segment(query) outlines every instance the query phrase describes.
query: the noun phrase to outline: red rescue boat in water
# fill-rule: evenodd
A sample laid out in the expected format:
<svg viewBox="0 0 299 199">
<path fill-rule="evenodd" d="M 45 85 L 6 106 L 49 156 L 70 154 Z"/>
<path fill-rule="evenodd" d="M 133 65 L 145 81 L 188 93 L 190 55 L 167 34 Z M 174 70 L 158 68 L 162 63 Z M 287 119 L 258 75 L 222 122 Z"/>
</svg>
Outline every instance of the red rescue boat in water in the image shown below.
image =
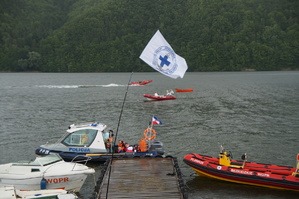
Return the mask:
<svg viewBox="0 0 299 199">
<path fill-rule="evenodd" d="M 149 100 L 172 100 L 176 99 L 176 96 L 172 95 L 174 94 L 173 90 L 170 89 L 165 91 L 167 92 L 166 95 L 159 95 L 156 93 L 153 95 L 147 94 L 143 94 L 145 95 L 143 96 Z"/>
<path fill-rule="evenodd" d="M 285 166 L 280 166 L 276 165 L 247 162 L 247 156 L 245 153 L 242 157 L 243 161 L 231 160 L 232 156 L 231 152 L 226 152 L 221 145 L 221 148 L 219 158 L 202 155 L 194 153 L 189 154 L 185 156 L 183 161 L 193 169 L 199 175 L 203 174 L 204 175 L 218 179 L 237 183 L 241 183 L 251 185 L 263 186 L 266 187 L 283 189 L 299 191 L 299 153 L 297 156 L 297 168 Z"/>
<path fill-rule="evenodd" d="M 143 81 L 132 82 L 128 85 L 134 85 L 139 86 L 140 85 L 144 85 L 148 84 L 152 82 L 152 80 L 141 80 Z"/>
<path fill-rule="evenodd" d="M 144 97 L 149 99 L 152 100 L 172 100 L 176 99 L 176 96 L 170 95 L 156 95 L 144 94 Z"/>
</svg>

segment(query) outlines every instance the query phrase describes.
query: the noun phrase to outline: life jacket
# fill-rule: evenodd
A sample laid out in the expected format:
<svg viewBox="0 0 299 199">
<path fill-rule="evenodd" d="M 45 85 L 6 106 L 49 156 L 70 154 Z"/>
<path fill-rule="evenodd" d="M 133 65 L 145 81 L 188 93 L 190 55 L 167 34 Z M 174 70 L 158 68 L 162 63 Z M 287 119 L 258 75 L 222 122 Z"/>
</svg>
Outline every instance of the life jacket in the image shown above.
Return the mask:
<svg viewBox="0 0 299 199">
<path fill-rule="evenodd" d="M 121 147 L 122 152 L 126 152 L 126 148 L 124 144 L 125 143 L 118 143 L 118 147 Z"/>
<path fill-rule="evenodd" d="M 147 144 L 145 139 L 140 139 L 140 143 L 139 144 L 141 153 L 142 152 L 146 152 L 147 150 Z"/>
<path fill-rule="evenodd" d="M 110 136 L 107 140 L 106 145 L 106 147 L 109 147 L 107 148 L 111 147 L 112 141 L 113 143 L 113 138 L 111 137 Z"/>
</svg>

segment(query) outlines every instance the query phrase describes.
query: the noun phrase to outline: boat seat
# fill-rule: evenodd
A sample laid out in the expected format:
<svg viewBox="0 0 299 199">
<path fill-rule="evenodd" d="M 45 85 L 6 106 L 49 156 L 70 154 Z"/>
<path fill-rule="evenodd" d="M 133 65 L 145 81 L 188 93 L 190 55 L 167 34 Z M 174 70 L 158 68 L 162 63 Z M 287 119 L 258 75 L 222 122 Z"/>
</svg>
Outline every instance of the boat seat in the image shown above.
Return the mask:
<svg viewBox="0 0 299 199">
<path fill-rule="evenodd" d="M 230 165 L 230 167 L 241 168 L 243 168 L 243 163 L 233 162 L 231 162 Z"/>
<path fill-rule="evenodd" d="M 243 164 L 244 163 L 232 162 L 231 161 L 231 165 L 233 165 L 242 166 Z"/>
</svg>

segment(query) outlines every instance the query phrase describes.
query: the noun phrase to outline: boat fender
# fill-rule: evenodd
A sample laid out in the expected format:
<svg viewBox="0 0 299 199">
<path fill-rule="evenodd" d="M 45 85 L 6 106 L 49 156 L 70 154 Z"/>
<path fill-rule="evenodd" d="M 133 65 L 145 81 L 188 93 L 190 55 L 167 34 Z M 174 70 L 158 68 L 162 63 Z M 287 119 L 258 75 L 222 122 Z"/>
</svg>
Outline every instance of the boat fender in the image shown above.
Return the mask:
<svg viewBox="0 0 299 199">
<path fill-rule="evenodd" d="M 148 140 L 153 140 L 156 136 L 156 131 L 155 130 L 151 128 L 148 128 L 144 130 L 144 137 Z M 148 133 L 150 132 L 151 137 L 148 137 Z"/>
<path fill-rule="evenodd" d="M 40 188 L 41 190 L 46 189 L 46 185 L 47 183 L 45 178 L 43 178 L 40 183 Z"/>
</svg>

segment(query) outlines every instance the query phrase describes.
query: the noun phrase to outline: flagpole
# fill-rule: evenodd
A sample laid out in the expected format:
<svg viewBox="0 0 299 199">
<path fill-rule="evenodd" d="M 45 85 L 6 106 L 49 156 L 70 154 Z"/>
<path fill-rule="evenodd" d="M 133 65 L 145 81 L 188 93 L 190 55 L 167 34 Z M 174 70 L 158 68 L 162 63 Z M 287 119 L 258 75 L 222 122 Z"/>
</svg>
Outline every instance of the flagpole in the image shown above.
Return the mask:
<svg viewBox="0 0 299 199">
<path fill-rule="evenodd" d="M 127 85 L 126 90 L 123 101 L 119 117 L 116 130 L 115 134 L 114 139 L 111 144 L 112 144 L 112 154 L 110 164 L 109 164 L 110 166 L 108 178 L 108 180 L 106 192 L 106 199 L 108 198 L 109 190 L 110 181 L 111 171 L 112 170 L 111 167 L 112 161 L 114 157 L 114 147 L 116 143 L 118 134 L 119 126 L 120 126 L 120 122 L 121 120 L 124 107 L 128 92 L 129 88 L 133 73 L 134 69 L 134 67 L 133 66 L 132 71 Z"/>
<path fill-rule="evenodd" d="M 151 130 L 153 127 L 153 122 L 154 114 L 151 119 L 151 128 L 150 126 Z"/>
<path fill-rule="evenodd" d="M 151 126 L 150 124 L 150 138 L 152 135 L 152 131 L 151 131 L 153 127 L 153 121 L 154 115 L 153 115 L 150 122 Z M 150 139 L 148 142 L 148 149 L 150 149 L 151 143 Z"/>
</svg>

